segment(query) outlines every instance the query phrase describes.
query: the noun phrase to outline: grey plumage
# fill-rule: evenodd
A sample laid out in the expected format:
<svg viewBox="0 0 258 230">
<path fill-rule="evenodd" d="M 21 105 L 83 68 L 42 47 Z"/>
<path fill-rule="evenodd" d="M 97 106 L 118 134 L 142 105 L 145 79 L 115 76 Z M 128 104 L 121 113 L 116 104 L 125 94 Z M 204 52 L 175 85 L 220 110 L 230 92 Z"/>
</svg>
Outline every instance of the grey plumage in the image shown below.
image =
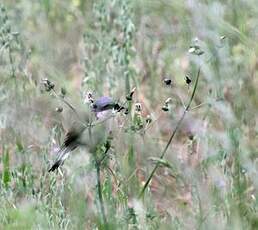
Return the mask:
<svg viewBox="0 0 258 230">
<path fill-rule="evenodd" d="M 112 99 L 112 98 L 105 96 L 103 96 L 99 98 L 94 102 L 93 101 L 92 107 L 92 111 L 97 113 L 100 112 L 101 112 L 115 108 L 113 109 L 119 109 L 119 107 L 118 103 L 115 103 Z"/>
</svg>

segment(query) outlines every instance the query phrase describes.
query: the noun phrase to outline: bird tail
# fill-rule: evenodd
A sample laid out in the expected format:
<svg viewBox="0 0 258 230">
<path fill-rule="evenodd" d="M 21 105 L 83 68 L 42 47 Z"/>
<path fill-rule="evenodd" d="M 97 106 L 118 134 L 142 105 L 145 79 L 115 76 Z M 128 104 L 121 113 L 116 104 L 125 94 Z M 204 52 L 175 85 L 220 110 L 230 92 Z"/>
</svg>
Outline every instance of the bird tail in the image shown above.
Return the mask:
<svg viewBox="0 0 258 230">
<path fill-rule="evenodd" d="M 64 162 L 69 155 L 69 154 L 71 150 L 68 148 L 66 148 L 62 149 L 62 147 L 59 151 L 59 154 L 57 158 L 53 164 L 48 171 L 49 172 L 55 171 L 55 170 L 59 168 L 59 166 L 63 165 Z"/>
</svg>

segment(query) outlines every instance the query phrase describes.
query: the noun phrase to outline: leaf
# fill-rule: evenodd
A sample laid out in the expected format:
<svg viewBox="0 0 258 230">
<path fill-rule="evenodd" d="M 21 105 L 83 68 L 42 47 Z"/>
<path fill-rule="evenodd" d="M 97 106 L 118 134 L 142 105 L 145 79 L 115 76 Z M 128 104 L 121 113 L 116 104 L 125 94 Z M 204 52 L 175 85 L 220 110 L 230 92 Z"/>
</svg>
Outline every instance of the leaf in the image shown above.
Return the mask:
<svg viewBox="0 0 258 230">
<path fill-rule="evenodd" d="M 20 139 L 18 139 L 17 138 L 16 145 L 18 152 L 23 152 L 24 148 Z"/>
<path fill-rule="evenodd" d="M 132 169 L 135 168 L 136 160 L 135 159 L 135 155 L 133 146 L 130 146 L 128 153 L 128 163 L 131 169 L 132 167 Z"/>
<path fill-rule="evenodd" d="M 4 185 L 7 186 L 8 186 L 8 185 L 11 180 L 10 176 L 9 163 L 9 151 L 7 148 L 7 150 L 3 152 L 3 169 L 2 180 Z"/>
</svg>

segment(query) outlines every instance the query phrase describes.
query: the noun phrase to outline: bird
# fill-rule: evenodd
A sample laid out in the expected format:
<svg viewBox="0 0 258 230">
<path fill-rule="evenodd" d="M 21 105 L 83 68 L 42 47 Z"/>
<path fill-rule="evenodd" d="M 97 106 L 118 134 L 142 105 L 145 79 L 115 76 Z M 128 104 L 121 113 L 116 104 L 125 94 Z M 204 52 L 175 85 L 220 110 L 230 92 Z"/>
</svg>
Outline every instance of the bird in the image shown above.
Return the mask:
<svg viewBox="0 0 258 230">
<path fill-rule="evenodd" d="M 113 99 L 107 96 L 103 96 L 99 98 L 94 102 L 92 104 L 92 111 L 96 113 L 101 112 L 108 110 L 113 109 L 117 110 L 120 109 L 120 105 L 117 103 L 113 101 Z"/>
<path fill-rule="evenodd" d="M 80 146 L 86 145 L 86 142 L 84 136 L 88 127 L 88 126 L 84 124 L 89 124 L 90 120 L 90 116 L 86 113 L 83 117 L 83 119 L 77 116 L 77 117 L 72 123 L 65 136 L 62 144 L 59 149 L 57 153 L 57 157 L 54 162 L 48 170 L 48 172 L 52 172 L 59 168 L 62 165 L 69 155 L 70 151 L 71 152 Z M 117 103 L 110 97 L 106 96 L 102 96 L 96 100 L 91 99 L 91 112 L 95 114 L 96 118 L 99 119 L 101 113 L 104 113 L 111 110 L 121 111 L 122 107 Z M 92 127 L 92 129 L 97 129 L 95 137 L 94 135 L 95 140 L 90 140 L 95 143 L 90 143 L 91 146 L 97 143 L 103 134 L 103 130 L 99 130 L 99 127 Z"/>
</svg>

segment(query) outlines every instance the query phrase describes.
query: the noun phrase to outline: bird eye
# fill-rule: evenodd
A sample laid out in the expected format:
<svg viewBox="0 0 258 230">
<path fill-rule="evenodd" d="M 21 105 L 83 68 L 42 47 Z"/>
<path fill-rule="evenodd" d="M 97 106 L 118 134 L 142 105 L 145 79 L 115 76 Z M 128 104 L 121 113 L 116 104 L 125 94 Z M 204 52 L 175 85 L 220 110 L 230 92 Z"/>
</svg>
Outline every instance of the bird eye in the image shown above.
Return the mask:
<svg viewBox="0 0 258 230">
<path fill-rule="evenodd" d="M 93 104 L 93 108 L 96 109 L 97 109 L 97 105 L 95 104 Z"/>
</svg>

